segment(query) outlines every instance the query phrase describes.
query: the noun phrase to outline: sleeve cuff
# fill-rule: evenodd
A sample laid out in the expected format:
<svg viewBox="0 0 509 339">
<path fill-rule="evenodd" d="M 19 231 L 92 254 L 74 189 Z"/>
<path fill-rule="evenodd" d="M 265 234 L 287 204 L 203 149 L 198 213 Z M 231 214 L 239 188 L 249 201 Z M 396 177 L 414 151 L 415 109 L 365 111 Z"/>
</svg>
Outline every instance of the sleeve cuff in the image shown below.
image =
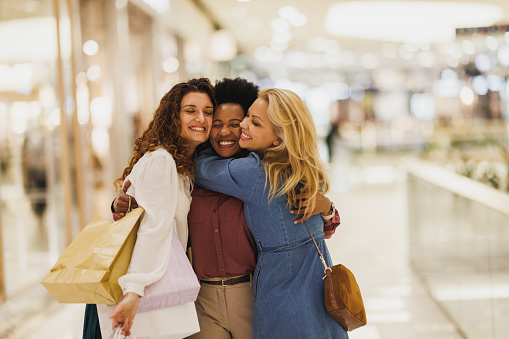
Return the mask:
<svg viewBox="0 0 509 339">
<path fill-rule="evenodd" d="M 144 286 L 137 283 L 131 282 L 127 283 L 126 282 L 125 286 L 122 286 L 123 292 L 124 295 L 129 292 L 135 293 L 139 295 L 140 297 L 144 297 L 144 291 L 145 287 Z"/>
<path fill-rule="evenodd" d="M 339 214 L 337 210 L 335 210 L 335 212 L 329 220 L 325 222 L 324 227 L 324 232 L 327 239 L 331 237 L 334 234 L 337 227 L 340 223 L 340 218 Z"/>
</svg>

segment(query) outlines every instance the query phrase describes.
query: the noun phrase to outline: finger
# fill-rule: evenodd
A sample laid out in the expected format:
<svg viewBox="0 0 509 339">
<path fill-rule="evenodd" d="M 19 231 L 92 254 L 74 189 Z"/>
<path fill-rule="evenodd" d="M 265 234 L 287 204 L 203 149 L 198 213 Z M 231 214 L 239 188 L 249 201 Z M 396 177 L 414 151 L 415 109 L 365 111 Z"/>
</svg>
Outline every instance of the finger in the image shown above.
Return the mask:
<svg viewBox="0 0 509 339">
<path fill-rule="evenodd" d="M 129 319 L 126 319 L 122 327 L 122 333 L 127 336 L 130 332 L 131 322 L 133 322 Z"/>
<path fill-rule="evenodd" d="M 122 189 L 123 192 L 127 192 L 128 188 L 132 185 L 131 184 L 130 180 L 127 180 L 124 184 L 122 188 Z"/>
<path fill-rule="evenodd" d="M 312 216 L 310 215 L 302 215 L 302 216 L 294 221 L 294 224 L 298 224 L 303 222 L 303 221 L 307 220 Z"/>
<path fill-rule="evenodd" d="M 296 194 L 296 199 L 299 200 L 305 200 L 310 199 L 308 198 L 312 195 L 308 193 L 298 193 L 300 194 Z"/>
<path fill-rule="evenodd" d="M 308 215 L 303 215 L 302 220 L 304 221 L 309 219 L 312 215 L 310 214 L 306 214 Z"/>
<path fill-rule="evenodd" d="M 297 200 L 296 199 L 296 204 L 299 206 L 307 206 L 310 202 L 309 200 L 301 199 Z"/>
<path fill-rule="evenodd" d="M 304 214 L 306 210 L 306 206 L 301 206 L 299 207 L 294 207 L 290 212 L 293 214 Z"/>
</svg>

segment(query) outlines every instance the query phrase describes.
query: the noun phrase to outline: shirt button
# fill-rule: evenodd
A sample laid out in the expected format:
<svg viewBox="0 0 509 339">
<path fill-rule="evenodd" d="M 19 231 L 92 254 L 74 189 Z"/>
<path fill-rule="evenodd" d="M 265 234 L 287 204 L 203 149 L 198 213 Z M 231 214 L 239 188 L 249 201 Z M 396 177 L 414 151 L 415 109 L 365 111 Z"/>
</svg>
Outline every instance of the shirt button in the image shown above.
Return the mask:
<svg viewBox="0 0 509 339">
<path fill-rule="evenodd" d="M 216 213 L 216 209 L 213 209 L 213 213 Z"/>
<path fill-rule="evenodd" d="M 224 266 L 222 269 L 221 267 L 221 271 L 224 271 L 225 270 Z"/>
<path fill-rule="evenodd" d="M 219 252 L 222 250 L 219 248 L 216 250 Z"/>
<path fill-rule="evenodd" d="M 217 233 L 218 231 L 218 229 L 213 230 Z"/>
</svg>

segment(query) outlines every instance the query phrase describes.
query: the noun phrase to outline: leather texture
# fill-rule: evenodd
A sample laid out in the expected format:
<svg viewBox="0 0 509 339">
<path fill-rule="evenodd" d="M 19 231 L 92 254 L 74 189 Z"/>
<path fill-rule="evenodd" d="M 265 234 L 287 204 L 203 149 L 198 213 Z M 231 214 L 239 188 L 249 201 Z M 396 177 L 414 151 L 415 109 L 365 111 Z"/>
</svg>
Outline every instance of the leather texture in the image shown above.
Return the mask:
<svg viewBox="0 0 509 339">
<path fill-rule="evenodd" d="M 342 264 L 335 265 L 331 268 L 326 270 L 326 275 L 324 279 L 325 295 L 325 306 L 330 315 L 347 331 L 351 331 L 367 324 L 367 319 L 363 301 L 361 294 L 360 289 L 352 272 Z"/>
</svg>

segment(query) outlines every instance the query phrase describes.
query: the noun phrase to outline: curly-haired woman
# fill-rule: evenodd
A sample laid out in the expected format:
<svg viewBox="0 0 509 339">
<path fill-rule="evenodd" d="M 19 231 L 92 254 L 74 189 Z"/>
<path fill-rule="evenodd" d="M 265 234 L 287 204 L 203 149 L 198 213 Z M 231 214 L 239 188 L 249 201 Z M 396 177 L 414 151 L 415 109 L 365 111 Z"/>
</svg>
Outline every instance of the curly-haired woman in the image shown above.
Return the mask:
<svg viewBox="0 0 509 339">
<path fill-rule="evenodd" d="M 215 102 L 213 87 L 208 78 L 198 78 L 177 84 L 163 96 L 151 122 L 139 138 L 135 140 L 134 154 L 122 175 L 115 183 L 118 188 L 126 179 L 131 182 L 129 192 L 146 211 L 141 223 L 127 274 L 118 279 L 125 296 L 112 313 L 113 327 L 123 323 L 122 332 L 129 335 L 136 312 L 139 297 L 144 295 L 144 288 L 161 278 L 165 271 L 170 255 L 171 241 L 174 229 L 181 244 L 186 250 L 188 239 L 188 229 L 187 216 L 191 201 L 191 192 L 194 173 L 193 156 L 197 146 L 209 139 Z"/>
</svg>

